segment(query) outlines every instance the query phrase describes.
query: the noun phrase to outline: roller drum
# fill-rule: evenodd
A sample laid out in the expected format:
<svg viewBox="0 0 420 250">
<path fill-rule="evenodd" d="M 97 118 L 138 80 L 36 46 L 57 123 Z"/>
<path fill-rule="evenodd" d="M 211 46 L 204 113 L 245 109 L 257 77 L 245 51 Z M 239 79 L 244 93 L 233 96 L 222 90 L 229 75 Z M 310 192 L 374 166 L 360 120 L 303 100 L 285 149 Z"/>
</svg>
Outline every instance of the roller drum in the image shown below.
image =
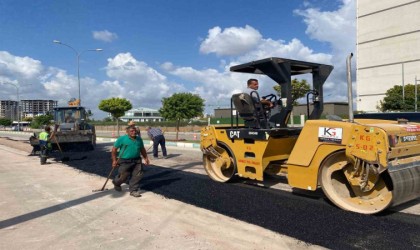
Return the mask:
<svg viewBox="0 0 420 250">
<path fill-rule="evenodd" d="M 395 206 L 414 199 L 420 197 L 420 162 L 418 161 L 402 164 L 390 164 L 388 167 L 388 171 L 392 180 L 393 186 L 392 195 L 393 193 L 392 205 L 390 206 Z"/>
</svg>

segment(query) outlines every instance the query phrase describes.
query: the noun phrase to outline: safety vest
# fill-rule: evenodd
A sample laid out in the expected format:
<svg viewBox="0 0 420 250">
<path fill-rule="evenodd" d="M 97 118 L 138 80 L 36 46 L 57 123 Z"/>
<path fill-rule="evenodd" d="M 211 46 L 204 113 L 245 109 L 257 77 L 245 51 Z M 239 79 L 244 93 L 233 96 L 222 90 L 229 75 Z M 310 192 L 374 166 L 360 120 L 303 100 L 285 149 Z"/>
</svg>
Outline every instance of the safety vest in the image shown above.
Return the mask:
<svg viewBox="0 0 420 250">
<path fill-rule="evenodd" d="M 41 132 L 39 135 L 39 140 L 47 141 L 48 140 L 49 134 L 48 133 L 44 131 L 45 132 Z"/>
<path fill-rule="evenodd" d="M 38 137 L 39 137 L 39 142 L 40 146 L 44 146 L 48 148 L 49 149 L 53 148 L 52 147 L 51 143 L 49 142 L 48 141 L 49 137 L 49 133 L 48 133 L 44 131 L 40 133 Z"/>
</svg>

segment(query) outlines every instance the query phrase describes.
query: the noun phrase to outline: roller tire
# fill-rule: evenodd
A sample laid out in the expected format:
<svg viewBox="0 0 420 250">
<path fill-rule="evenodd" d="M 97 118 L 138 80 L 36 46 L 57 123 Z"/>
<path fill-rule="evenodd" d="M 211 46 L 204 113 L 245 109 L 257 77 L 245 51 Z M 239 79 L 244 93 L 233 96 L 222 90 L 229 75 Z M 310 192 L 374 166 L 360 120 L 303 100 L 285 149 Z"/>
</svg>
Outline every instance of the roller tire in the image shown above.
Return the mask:
<svg viewBox="0 0 420 250">
<path fill-rule="evenodd" d="M 348 161 L 344 151 L 340 151 L 330 155 L 323 163 L 320 170 L 320 182 L 323 192 L 331 202 L 342 209 L 358 213 L 367 214 L 375 214 L 385 209 L 391 205 L 393 196 L 391 191 L 390 191 L 385 183 L 384 179 L 380 176 L 374 188 L 368 192 L 364 192 L 358 191 L 358 187 L 352 188 L 343 171 L 350 170 L 347 168 L 353 168 L 353 164 Z"/>
<path fill-rule="evenodd" d="M 214 158 L 208 155 L 203 155 L 203 165 L 206 172 L 209 177 L 213 180 L 219 182 L 227 182 L 232 180 L 235 178 L 237 171 L 234 158 L 232 156 L 228 150 L 228 153 L 231 159 L 230 164 L 231 164 L 229 168 L 218 166 L 218 165 Z"/>
</svg>

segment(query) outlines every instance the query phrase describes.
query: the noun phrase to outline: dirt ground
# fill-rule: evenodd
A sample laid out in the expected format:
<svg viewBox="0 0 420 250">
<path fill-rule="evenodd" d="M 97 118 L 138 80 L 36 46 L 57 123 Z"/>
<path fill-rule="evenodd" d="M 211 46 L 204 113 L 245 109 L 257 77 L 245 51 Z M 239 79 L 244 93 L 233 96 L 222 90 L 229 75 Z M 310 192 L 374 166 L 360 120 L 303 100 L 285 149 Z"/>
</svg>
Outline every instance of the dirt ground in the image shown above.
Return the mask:
<svg viewBox="0 0 420 250">
<path fill-rule="evenodd" d="M 1 234 L 0 249 L 199 249 L 321 249 L 317 246 L 310 245 L 295 239 L 275 233 L 269 230 L 222 215 L 149 192 L 144 193 L 142 197 L 137 199 L 129 196 L 128 192 L 118 193 L 113 190 L 101 192 L 91 192 L 95 188 L 101 188 L 106 178 L 78 171 L 72 168 L 63 168 L 63 163 L 53 162 L 47 165 L 41 166 L 38 157 L 27 157 L 33 148 L 27 143 L 0 138 L 0 156 L 5 164 L 0 165 L 0 177 L 0 226 Z"/>
<path fill-rule="evenodd" d="M 19 140 L 13 140 L 6 138 L 4 138 L 0 137 L 0 145 L 2 145 L 13 148 L 30 153 L 32 150 L 32 146 L 28 143 L 30 142 L 26 142 Z"/>
</svg>

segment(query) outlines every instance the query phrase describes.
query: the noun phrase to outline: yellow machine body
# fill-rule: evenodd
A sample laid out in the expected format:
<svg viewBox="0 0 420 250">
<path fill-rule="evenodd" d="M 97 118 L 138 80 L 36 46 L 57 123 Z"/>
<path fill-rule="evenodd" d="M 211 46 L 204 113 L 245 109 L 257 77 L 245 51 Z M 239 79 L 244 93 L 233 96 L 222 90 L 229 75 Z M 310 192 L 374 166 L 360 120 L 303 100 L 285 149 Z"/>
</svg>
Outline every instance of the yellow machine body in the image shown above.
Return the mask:
<svg viewBox="0 0 420 250">
<path fill-rule="evenodd" d="M 348 191 L 359 195 L 360 199 L 351 202 L 358 206 L 364 206 L 373 207 L 372 211 L 346 209 L 364 213 L 373 213 L 378 212 L 391 205 L 397 205 L 420 196 L 420 124 L 399 124 L 395 121 L 379 120 L 357 120 L 353 123 L 344 121 L 314 120 L 307 121 L 304 127 L 295 129 L 292 134 L 299 132 L 299 135 L 283 136 L 270 136 L 270 133 L 282 131 L 281 127 L 272 131 L 260 130 L 250 130 L 243 128 L 218 127 L 210 126 L 203 128 L 201 134 L 201 147 L 205 155 L 218 159 L 217 155 L 210 153 L 217 151 L 223 160 L 211 163 L 206 169 L 222 168 L 226 175 L 220 174 L 223 178 L 213 180 L 220 181 L 228 181 L 235 173 L 240 177 L 264 181 L 264 173 L 273 174 L 285 174 L 291 187 L 309 190 L 313 191 L 322 186 L 321 169 L 326 160 L 336 153 L 341 153 L 345 160 L 342 164 L 350 166 L 343 171 L 352 190 Z M 362 164 L 370 164 L 374 172 L 364 180 L 362 170 L 355 167 Z M 368 190 L 369 196 L 374 196 L 373 200 L 365 197 L 362 188 Z M 378 177 L 386 175 L 385 181 L 378 184 Z M 375 185 L 380 185 L 379 190 L 375 190 Z M 380 191 L 385 188 L 388 192 Z M 378 201 L 379 207 L 374 206 Z"/>
<path fill-rule="evenodd" d="M 336 118 L 332 119 L 319 119 L 322 109 L 322 98 L 317 98 L 312 112 L 303 127 L 291 127 L 287 125 L 292 105 L 290 101 L 276 114 L 267 119 L 258 112 L 258 107 L 254 104 L 260 100 L 244 93 L 233 95 L 231 101 L 245 122 L 241 125 L 233 123 L 233 118 L 230 126 L 207 126 L 201 130 L 201 147 L 204 167 L 209 177 L 218 182 L 226 182 L 237 176 L 264 182 L 264 174 L 275 174 L 287 176 L 288 183 L 291 187 L 313 191 L 321 187 L 328 199 L 340 208 L 358 213 L 373 214 L 395 205 L 420 197 L 420 123 L 411 123 L 405 120 L 391 121 L 393 120 L 357 119 L 349 121 Z M 279 58 L 269 58 L 232 67 L 232 71 L 257 74 L 263 72 L 279 83 L 285 85 L 286 94 L 290 94 L 290 82 L 284 76 L 309 72 L 314 73 L 314 85 L 317 89 L 311 92 L 322 96 L 322 85 L 332 68 L 328 66 Z"/>
</svg>

